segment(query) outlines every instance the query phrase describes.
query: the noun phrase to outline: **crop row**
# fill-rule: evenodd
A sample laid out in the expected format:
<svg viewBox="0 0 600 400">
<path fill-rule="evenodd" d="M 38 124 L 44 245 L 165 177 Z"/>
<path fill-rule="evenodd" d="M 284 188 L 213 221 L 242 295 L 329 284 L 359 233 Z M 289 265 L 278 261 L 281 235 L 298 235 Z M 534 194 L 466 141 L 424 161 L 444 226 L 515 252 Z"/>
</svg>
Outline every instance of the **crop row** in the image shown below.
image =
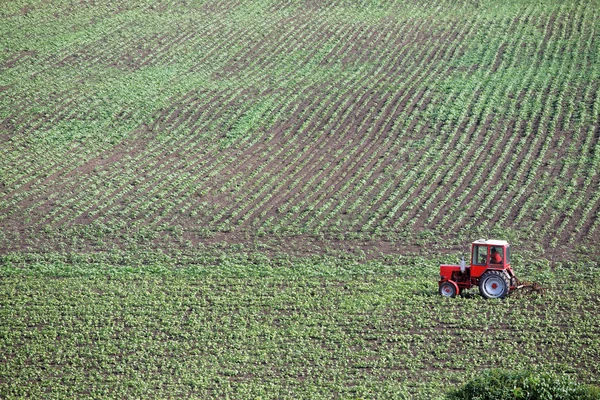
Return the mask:
<svg viewBox="0 0 600 400">
<path fill-rule="evenodd" d="M 360 273 L 352 277 L 336 271 L 328 278 L 308 274 L 291 280 L 277 277 L 235 277 L 179 276 L 168 269 L 157 274 L 93 275 L 49 277 L 41 273 L 3 277 L 0 286 L 0 297 L 5 305 L 0 312 L 0 348 L 2 353 L 0 392 L 4 398 L 54 395 L 60 397 L 87 395 L 109 396 L 184 395 L 196 397 L 245 397 L 259 395 L 270 397 L 277 391 L 282 397 L 306 397 L 359 396 L 375 398 L 435 398 L 483 370 L 493 367 L 513 369 L 532 368 L 569 374 L 584 382 L 594 382 L 598 375 L 598 300 L 584 275 L 569 276 L 568 269 L 546 280 L 553 297 L 510 298 L 501 303 L 481 301 L 479 295 L 448 300 L 437 295 L 435 282 L 426 278 L 435 273 L 433 267 L 422 268 L 418 278 L 413 278 L 409 267 L 396 267 L 405 269 L 398 275 Z"/>
<path fill-rule="evenodd" d="M 536 232 L 548 243 L 588 241 L 598 232 L 599 135 L 597 10 L 586 2 L 563 2 L 549 10 L 537 3 L 500 11 L 500 18 L 489 18 L 461 2 L 437 11 L 390 4 L 364 8 L 362 20 L 337 3 L 300 10 L 291 3 L 245 5 L 224 2 L 211 9 L 191 7 L 187 18 L 171 9 L 173 3 L 149 3 L 138 27 L 132 22 L 137 10 L 129 9 L 106 19 L 52 54 L 49 40 L 40 44 L 39 57 L 18 53 L 6 63 L 10 77 L 26 85 L 9 85 L 3 91 L 15 101 L 1 101 L 6 154 L 1 164 L 0 219 L 4 225 L 35 230 L 69 228 L 94 222 L 156 230 L 178 226 L 190 231 L 249 232 L 400 234 L 433 230 L 439 232 L 477 231 L 489 226 L 515 230 L 527 237 Z M 66 39 L 58 34 L 56 47 Z"/>
</svg>

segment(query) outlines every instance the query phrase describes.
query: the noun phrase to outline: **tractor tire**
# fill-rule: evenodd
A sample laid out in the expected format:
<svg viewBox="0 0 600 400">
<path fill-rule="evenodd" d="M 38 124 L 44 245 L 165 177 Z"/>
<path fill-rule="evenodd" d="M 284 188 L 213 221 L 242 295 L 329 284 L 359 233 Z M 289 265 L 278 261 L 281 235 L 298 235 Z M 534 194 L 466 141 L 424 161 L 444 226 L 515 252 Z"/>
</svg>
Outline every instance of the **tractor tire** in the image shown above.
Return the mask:
<svg viewBox="0 0 600 400">
<path fill-rule="evenodd" d="M 455 297 L 457 293 L 456 286 L 452 283 L 448 281 L 441 283 L 439 287 L 439 293 L 444 297 Z"/>
<path fill-rule="evenodd" d="M 487 299 L 495 299 L 497 298 L 502 299 L 506 297 L 510 290 L 510 280 L 506 273 L 502 271 L 493 270 L 485 273 L 481 278 L 479 284 L 479 289 L 482 296 Z"/>
</svg>

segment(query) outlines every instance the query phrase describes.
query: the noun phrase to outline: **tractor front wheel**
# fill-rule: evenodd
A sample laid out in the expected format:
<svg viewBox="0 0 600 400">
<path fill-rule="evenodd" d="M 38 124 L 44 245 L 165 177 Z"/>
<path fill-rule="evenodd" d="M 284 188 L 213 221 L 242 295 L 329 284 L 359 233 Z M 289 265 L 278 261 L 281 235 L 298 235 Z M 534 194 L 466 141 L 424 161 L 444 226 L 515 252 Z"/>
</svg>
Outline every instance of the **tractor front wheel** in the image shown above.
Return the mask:
<svg viewBox="0 0 600 400">
<path fill-rule="evenodd" d="M 457 289 L 455 285 L 452 283 L 448 281 L 441 283 L 439 287 L 439 292 L 442 296 L 447 297 L 455 297 L 457 293 Z"/>
<path fill-rule="evenodd" d="M 502 299 L 508 295 L 510 288 L 510 281 L 508 277 L 504 272 L 500 271 L 492 270 L 487 272 L 481 277 L 479 285 L 480 292 L 483 297 L 487 299 L 493 299 L 498 298 Z"/>
</svg>

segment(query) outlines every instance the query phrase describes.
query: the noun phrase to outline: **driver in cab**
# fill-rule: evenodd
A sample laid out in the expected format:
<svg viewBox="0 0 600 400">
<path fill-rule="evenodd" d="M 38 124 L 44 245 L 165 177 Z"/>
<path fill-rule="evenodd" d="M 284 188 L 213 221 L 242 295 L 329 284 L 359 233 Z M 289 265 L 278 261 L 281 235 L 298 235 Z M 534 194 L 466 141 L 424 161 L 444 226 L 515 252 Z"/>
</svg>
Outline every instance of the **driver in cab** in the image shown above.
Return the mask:
<svg viewBox="0 0 600 400">
<path fill-rule="evenodd" d="M 502 262 L 502 258 L 500 255 L 497 251 L 495 247 L 492 247 L 490 257 L 490 263 L 497 264 L 501 264 Z"/>
</svg>

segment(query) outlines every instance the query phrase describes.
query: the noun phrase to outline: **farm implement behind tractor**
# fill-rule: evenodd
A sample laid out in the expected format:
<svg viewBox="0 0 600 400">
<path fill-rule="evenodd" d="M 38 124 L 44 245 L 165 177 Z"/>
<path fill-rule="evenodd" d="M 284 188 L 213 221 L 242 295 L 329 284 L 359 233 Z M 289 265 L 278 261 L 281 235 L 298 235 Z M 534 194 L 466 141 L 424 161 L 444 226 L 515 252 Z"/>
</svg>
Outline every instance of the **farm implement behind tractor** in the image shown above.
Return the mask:
<svg viewBox="0 0 600 400">
<path fill-rule="evenodd" d="M 510 265 L 510 246 L 508 242 L 499 240 L 487 240 L 481 239 L 472 243 L 470 264 L 465 263 L 464 256 L 459 265 L 440 265 L 439 293 L 446 297 L 454 297 L 466 289 L 478 286 L 481 294 L 485 299 L 504 298 L 510 293 L 518 291 L 522 293 L 543 292 L 543 288 L 537 283 L 519 281 Z"/>
</svg>

